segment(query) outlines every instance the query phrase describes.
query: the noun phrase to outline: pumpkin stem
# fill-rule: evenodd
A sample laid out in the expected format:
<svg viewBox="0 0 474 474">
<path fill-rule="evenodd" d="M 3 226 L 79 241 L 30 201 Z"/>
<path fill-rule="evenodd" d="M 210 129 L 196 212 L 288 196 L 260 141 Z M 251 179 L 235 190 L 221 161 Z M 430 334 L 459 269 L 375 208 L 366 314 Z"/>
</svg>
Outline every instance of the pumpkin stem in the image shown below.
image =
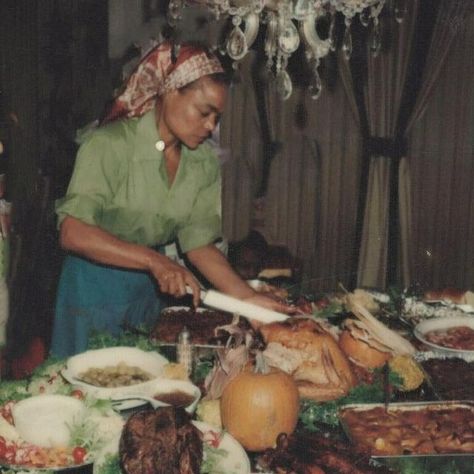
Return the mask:
<svg viewBox="0 0 474 474">
<path fill-rule="evenodd" d="M 265 374 L 269 373 L 269 367 L 263 355 L 263 352 L 259 351 L 258 351 L 256 355 L 254 372 L 258 374 Z"/>
</svg>

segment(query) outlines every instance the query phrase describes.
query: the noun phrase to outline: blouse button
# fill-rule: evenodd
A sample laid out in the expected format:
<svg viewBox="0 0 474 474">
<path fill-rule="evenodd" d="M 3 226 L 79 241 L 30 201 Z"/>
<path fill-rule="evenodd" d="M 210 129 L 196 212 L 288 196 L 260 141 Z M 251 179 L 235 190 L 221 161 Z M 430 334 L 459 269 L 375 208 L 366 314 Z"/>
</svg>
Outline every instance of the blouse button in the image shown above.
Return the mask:
<svg viewBox="0 0 474 474">
<path fill-rule="evenodd" d="M 159 151 L 163 151 L 165 148 L 165 142 L 162 140 L 158 140 L 155 144 L 155 148 Z"/>
</svg>

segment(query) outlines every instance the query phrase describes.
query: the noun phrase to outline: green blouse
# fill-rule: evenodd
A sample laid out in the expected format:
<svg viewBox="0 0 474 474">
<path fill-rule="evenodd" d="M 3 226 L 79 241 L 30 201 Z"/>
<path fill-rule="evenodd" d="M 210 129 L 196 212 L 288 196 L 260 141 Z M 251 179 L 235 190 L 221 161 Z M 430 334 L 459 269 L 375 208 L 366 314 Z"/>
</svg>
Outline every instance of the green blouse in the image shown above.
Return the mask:
<svg viewBox="0 0 474 474">
<path fill-rule="evenodd" d="M 169 185 L 163 154 L 155 146 L 160 137 L 155 125 L 154 112 L 152 111 L 139 118 L 117 121 L 96 130 L 89 135 L 79 149 L 74 170 L 66 195 L 55 204 L 59 223 L 68 215 L 97 226 L 126 241 L 149 246 L 163 245 L 177 239 L 184 252 L 209 244 L 221 236 L 221 190 L 220 169 L 217 157 L 210 145 L 204 143 L 195 150 L 190 150 L 183 145 L 179 167 L 173 185 Z"/>
</svg>

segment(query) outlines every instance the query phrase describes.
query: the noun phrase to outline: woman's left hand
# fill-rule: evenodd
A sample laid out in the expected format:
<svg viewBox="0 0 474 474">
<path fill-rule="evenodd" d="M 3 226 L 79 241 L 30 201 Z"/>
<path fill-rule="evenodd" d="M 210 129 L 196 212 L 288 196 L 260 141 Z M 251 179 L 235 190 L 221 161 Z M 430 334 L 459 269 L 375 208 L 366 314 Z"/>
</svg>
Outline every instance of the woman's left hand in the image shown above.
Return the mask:
<svg viewBox="0 0 474 474">
<path fill-rule="evenodd" d="M 268 309 L 287 314 L 292 314 L 296 312 L 296 307 L 292 305 L 289 305 L 276 298 L 272 297 L 271 295 L 260 293 L 255 293 L 254 295 L 244 300 L 245 301 Z"/>
<path fill-rule="evenodd" d="M 235 298 L 275 311 L 287 314 L 291 314 L 297 312 L 294 306 L 288 305 L 269 293 L 264 294 L 257 292 L 235 272 L 223 254 L 213 245 L 208 245 L 188 252 L 188 257 L 192 264 L 213 284 L 216 289 Z"/>
<path fill-rule="evenodd" d="M 256 293 L 250 297 L 245 299 L 244 301 L 250 303 L 275 311 L 282 313 L 289 314 L 293 314 L 297 312 L 297 308 L 294 306 L 286 304 L 275 298 L 261 293 Z M 254 329 L 256 330 L 264 323 L 254 320 L 249 320 L 249 321 Z"/>
</svg>

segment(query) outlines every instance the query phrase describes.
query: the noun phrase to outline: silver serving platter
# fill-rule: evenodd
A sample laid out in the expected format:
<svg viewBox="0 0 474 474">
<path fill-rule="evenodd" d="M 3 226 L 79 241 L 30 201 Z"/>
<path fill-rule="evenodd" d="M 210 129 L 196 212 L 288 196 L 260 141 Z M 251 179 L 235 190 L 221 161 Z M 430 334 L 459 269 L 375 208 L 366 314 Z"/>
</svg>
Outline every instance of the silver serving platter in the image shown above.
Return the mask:
<svg viewBox="0 0 474 474">
<path fill-rule="evenodd" d="M 29 472 L 33 473 L 42 472 L 48 473 L 75 474 L 92 474 L 93 461 L 78 465 L 73 465 L 62 467 L 27 467 L 20 465 L 12 465 L 8 464 L 0 463 L 0 472 L 4 472 L 6 470 L 14 472 Z"/>
<path fill-rule="evenodd" d="M 207 344 L 191 343 L 193 348 L 200 353 L 206 353 L 219 349 L 223 349 L 227 346 L 224 344 Z M 179 344 L 176 342 L 172 342 L 162 341 L 156 338 L 152 337 L 150 340 L 152 344 L 158 347 L 166 348 L 170 348 L 174 352 Z M 188 306 L 172 306 L 163 309 L 160 314 L 165 315 L 166 313 L 170 313 L 184 311 L 190 311 L 193 309 Z M 196 312 L 211 312 L 214 310 L 207 308 L 200 307 L 195 309 Z M 185 320 L 183 320 L 183 327 L 185 324 Z M 191 334 L 192 337 L 192 328 L 190 328 Z"/>
</svg>

